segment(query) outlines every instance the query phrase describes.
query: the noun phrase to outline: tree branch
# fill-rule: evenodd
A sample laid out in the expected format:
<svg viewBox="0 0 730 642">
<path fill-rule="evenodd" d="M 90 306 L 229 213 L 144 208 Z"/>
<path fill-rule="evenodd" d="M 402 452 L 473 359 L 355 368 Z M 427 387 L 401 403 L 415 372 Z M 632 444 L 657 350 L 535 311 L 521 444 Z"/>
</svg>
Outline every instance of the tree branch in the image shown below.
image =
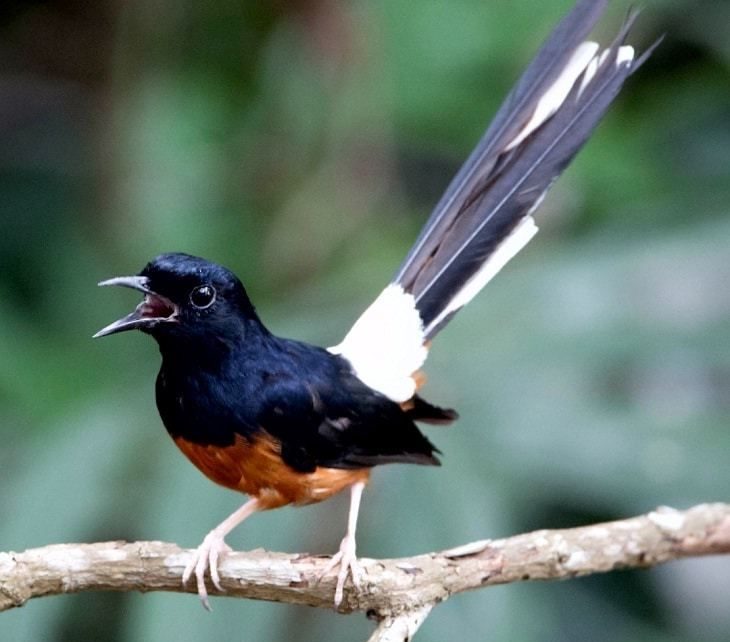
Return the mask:
<svg viewBox="0 0 730 642">
<path fill-rule="evenodd" d="M 393 560 L 361 559 L 367 577 L 360 591 L 347 590 L 342 612 L 365 611 L 381 621 L 371 641 L 408 640 L 435 605 L 460 592 L 497 584 L 531 580 L 552 580 L 628 568 L 648 567 L 680 558 L 730 552 L 730 504 L 701 504 L 683 512 L 663 507 L 649 514 L 624 520 L 571 529 L 543 530 L 498 540 L 484 540 L 444 551 Z M 62 544 L 27 550 L 22 553 L 0 553 L 0 611 L 18 607 L 34 597 L 94 590 L 195 592 L 194 583 L 184 588 L 179 578 L 192 552 L 164 542 L 108 542 L 91 544 Z M 328 559 L 304 554 L 290 555 L 259 550 L 244 553 L 229 553 L 219 566 L 226 595 L 331 608 L 335 579 L 332 575 L 316 582 Z M 221 594 L 209 585 L 211 595 Z"/>
</svg>

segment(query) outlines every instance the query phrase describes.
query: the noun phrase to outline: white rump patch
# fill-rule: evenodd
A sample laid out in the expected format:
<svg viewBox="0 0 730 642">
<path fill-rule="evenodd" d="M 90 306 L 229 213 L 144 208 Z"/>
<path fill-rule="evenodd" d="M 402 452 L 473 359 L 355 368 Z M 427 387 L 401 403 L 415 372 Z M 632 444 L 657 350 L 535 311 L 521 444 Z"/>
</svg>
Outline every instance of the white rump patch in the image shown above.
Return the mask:
<svg viewBox="0 0 730 642">
<path fill-rule="evenodd" d="M 358 319 L 341 343 L 328 349 L 331 353 L 341 355 L 349 361 L 358 378 L 370 387 L 397 402 L 404 402 L 415 394 L 416 385 L 411 375 L 419 369 L 426 359 L 428 350 L 424 345 L 424 332 L 422 320 L 415 305 L 414 297 L 397 284 L 390 284 Z"/>
<path fill-rule="evenodd" d="M 513 230 L 500 244 L 489 258 L 483 265 L 456 294 L 442 312 L 431 322 L 426 330 L 426 335 L 450 314 L 458 310 L 472 300 L 483 288 L 534 236 L 539 231 L 534 220 L 529 214 L 523 218 Z M 544 196 L 544 193 L 538 199 L 537 205 Z"/>
<path fill-rule="evenodd" d="M 576 49 L 557 78 L 541 97 L 538 102 L 531 118 L 517 136 L 505 148 L 505 152 L 517 146 L 555 113 L 566 99 L 577 79 L 584 71 L 594 57 L 599 48 L 599 43 L 587 41 L 580 44 Z"/>
</svg>

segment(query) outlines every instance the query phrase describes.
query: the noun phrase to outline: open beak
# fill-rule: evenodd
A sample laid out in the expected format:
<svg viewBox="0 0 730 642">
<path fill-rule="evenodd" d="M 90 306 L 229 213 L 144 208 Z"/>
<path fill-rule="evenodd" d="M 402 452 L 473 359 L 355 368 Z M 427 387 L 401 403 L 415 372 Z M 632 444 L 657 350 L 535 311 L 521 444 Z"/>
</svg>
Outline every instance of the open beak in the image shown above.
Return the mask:
<svg viewBox="0 0 730 642">
<path fill-rule="evenodd" d="M 177 322 L 178 307 L 168 299 L 152 291 L 149 287 L 149 281 L 147 277 L 139 276 L 130 276 L 126 277 L 116 277 L 98 283 L 99 286 L 106 286 L 115 285 L 132 288 L 145 294 L 143 301 L 137 306 L 133 312 L 101 329 L 92 338 L 97 338 L 128 330 L 150 328 L 160 323 L 171 322 Z"/>
</svg>

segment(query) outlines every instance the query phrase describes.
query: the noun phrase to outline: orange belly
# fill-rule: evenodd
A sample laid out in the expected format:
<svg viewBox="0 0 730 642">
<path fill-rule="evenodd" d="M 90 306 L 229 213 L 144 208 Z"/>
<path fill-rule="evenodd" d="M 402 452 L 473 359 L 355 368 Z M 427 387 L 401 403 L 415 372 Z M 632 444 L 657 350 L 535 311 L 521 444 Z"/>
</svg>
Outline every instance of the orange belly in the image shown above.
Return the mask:
<svg viewBox="0 0 730 642">
<path fill-rule="evenodd" d="M 196 444 L 179 437 L 174 440 L 180 449 L 196 467 L 212 481 L 228 488 L 242 492 L 259 499 L 262 508 L 274 508 L 288 504 L 307 504 L 324 500 L 358 482 L 365 482 L 369 477 L 370 469 L 340 469 L 319 467 L 310 473 L 301 473 L 288 466 L 281 457 L 279 444 L 271 438 L 260 437 L 250 442 L 237 435 L 234 445 L 226 447 Z"/>
</svg>

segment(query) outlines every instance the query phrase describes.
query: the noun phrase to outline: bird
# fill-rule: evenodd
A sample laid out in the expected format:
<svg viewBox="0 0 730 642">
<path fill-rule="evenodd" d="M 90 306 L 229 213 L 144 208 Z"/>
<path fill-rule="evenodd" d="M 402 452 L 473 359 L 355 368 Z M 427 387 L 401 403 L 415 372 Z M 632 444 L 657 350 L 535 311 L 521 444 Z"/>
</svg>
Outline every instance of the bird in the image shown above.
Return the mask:
<svg viewBox="0 0 730 642">
<path fill-rule="evenodd" d="M 194 576 L 200 601 L 210 610 L 206 576 L 222 592 L 218 561 L 231 550 L 224 538 L 253 513 L 289 505 L 313 504 L 349 489 L 350 503 L 345 536 L 320 577 L 336 572 L 334 608 L 342 604 L 348 577 L 356 590 L 362 586 L 365 573 L 356 555 L 356 526 L 362 495 L 374 467 L 392 462 L 440 466 L 439 452 L 417 424 L 449 424 L 458 418 L 454 410 L 433 405 L 419 395 L 425 361 L 434 337 L 537 234 L 534 212 L 552 185 L 589 137 L 628 78 L 648 59 L 658 41 L 638 57 L 626 38 L 639 12 L 631 10 L 611 43 L 604 47 L 586 38 L 603 13 L 609 0 L 579 0 L 551 33 L 503 103 L 481 140 L 448 186 L 395 275 L 337 345 L 323 348 L 272 334 L 259 317 L 241 281 L 232 271 L 214 262 L 183 253 L 160 253 L 136 275 L 103 280 L 99 286 L 123 286 L 142 292 L 143 299 L 132 312 L 98 331 L 94 338 L 136 329 L 155 338 L 163 360 L 156 381 L 156 402 L 162 422 L 178 448 L 209 480 L 250 498 L 207 534 L 183 571 L 183 585 Z"/>
</svg>

